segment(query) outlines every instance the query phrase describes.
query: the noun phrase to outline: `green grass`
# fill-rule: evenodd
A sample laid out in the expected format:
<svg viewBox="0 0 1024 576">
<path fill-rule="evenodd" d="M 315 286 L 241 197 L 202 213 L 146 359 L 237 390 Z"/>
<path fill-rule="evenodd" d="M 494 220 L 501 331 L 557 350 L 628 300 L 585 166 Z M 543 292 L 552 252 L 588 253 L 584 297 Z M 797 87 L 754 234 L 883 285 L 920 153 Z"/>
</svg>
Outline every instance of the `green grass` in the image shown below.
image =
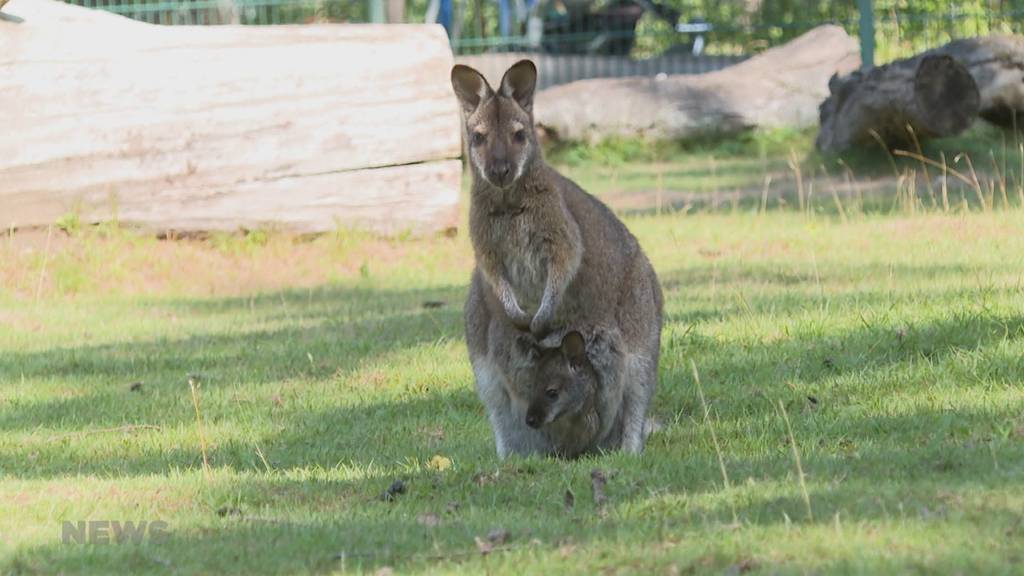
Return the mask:
<svg viewBox="0 0 1024 576">
<path fill-rule="evenodd" d="M 908 208 L 908 199 L 914 197 L 914 204 L 930 208 L 941 206 L 942 169 L 934 164 L 946 164 L 947 203 L 953 207 L 967 206 L 976 208 L 1024 204 L 1024 149 L 1019 135 L 980 123 L 958 136 L 924 142 L 920 150 L 911 143 L 896 149 L 926 157 L 933 165 L 886 151 L 880 146 L 871 145 L 839 155 L 822 155 L 814 150 L 815 130 L 784 130 L 754 131 L 738 136 L 677 142 L 648 142 L 630 139 L 611 139 L 594 146 L 556 142 L 547 153 L 549 161 L 588 190 L 625 214 L 675 210 L 791 208 L 812 204 L 815 212 L 837 214 L 834 197 L 856 210 L 873 213 L 888 213 L 895 207 Z M 977 175 L 977 183 L 972 180 L 972 169 Z M 968 180 L 956 179 L 954 171 Z"/>
<path fill-rule="evenodd" d="M 788 155 L 792 152 L 805 156 L 812 148 L 813 134 L 808 131 L 777 130 L 766 132 L 752 132 L 742 136 L 711 140 L 672 142 L 649 142 L 631 139 L 610 139 L 593 146 L 573 143 L 553 145 L 547 155 L 549 161 L 593 194 L 604 197 L 623 196 L 660 189 L 701 193 L 726 192 L 738 189 L 760 189 L 766 173 L 779 175 L 788 171 Z"/>
<path fill-rule="evenodd" d="M 640 215 L 626 218 L 653 260 L 666 294 L 660 385 L 652 411 L 666 423 L 640 458 L 613 454 L 570 462 L 533 458 L 498 462 L 480 404 L 475 397 L 461 329 L 461 307 L 472 259 L 466 238 L 384 242 L 348 233 L 304 242 L 266 233 L 255 238 L 159 242 L 115 230 L 57 239 L 49 257 L 3 238 L 0 257 L 0 573 L 320 573 L 391 568 L 398 572 L 532 573 L 1021 573 L 1024 569 L 1024 234 L 1024 210 L 983 213 L 831 216 L 789 212 Z M 63 520 L 165 521 L 168 540 L 118 545 L 61 544 Z M 691 360 L 698 368 L 730 485 L 725 489 L 714 444 L 690 369 Z M 785 406 L 800 455 L 813 519 L 808 518 L 779 401 Z M 206 477 L 188 374 L 200 375 L 199 401 L 211 472 Z M 592 500 L 590 473 L 597 468 L 609 475 L 603 508 Z M 485 556 L 474 540 L 500 527 L 511 537 Z M 394 479 L 404 479 L 408 491 L 389 504 L 378 498 Z M 450 459 L 450 467 L 429 464 L 435 455 Z M 574 493 L 574 507 L 564 508 L 566 490 Z"/>
</svg>

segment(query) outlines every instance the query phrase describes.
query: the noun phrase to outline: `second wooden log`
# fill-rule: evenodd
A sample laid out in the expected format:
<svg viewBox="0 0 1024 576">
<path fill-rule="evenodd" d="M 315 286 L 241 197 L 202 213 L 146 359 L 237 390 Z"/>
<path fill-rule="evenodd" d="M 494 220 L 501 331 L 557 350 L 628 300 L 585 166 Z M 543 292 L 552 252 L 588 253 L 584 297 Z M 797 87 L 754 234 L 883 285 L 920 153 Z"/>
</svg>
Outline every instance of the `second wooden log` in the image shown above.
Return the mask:
<svg viewBox="0 0 1024 576">
<path fill-rule="evenodd" d="M 889 147 L 901 146 L 912 142 L 915 136 L 920 139 L 954 135 L 968 128 L 978 115 L 980 99 L 977 85 L 965 67 L 948 55 L 932 54 L 917 58 L 899 61 L 867 71 L 857 71 L 843 78 L 833 77 L 829 85 L 831 95 L 820 106 L 820 127 L 816 146 L 823 152 L 840 152 L 859 145 L 869 145 L 878 138 Z"/>
</svg>

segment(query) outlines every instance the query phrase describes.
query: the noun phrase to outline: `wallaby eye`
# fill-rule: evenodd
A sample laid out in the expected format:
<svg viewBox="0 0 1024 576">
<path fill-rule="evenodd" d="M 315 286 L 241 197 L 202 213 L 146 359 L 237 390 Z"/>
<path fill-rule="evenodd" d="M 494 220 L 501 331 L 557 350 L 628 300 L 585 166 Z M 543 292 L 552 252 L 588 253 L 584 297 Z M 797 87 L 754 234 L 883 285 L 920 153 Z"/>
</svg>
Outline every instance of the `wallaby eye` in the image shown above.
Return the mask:
<svg viewBox="0 0 1024 576">
<path fill-rule="evenodd" d="M 548 388 L 545 392 L 546 397 L 551 400 L 553 400 L 557 399 L 558 395 L 558 390 L 554 388 Z"/>
<path fill-rule="evenodd" d="M 513 133 L 513 138 L 516 142 L 521 144 L 526 142 L 526 134 L 525 130 L 521 129 Z"/>
<path fill-rule="evenodd" d="M 473 146 L 479 146 L 485 143 L 486 137 L 483 133 L 479 132 L 473 132 L 471 141 Z"/>
</svg>

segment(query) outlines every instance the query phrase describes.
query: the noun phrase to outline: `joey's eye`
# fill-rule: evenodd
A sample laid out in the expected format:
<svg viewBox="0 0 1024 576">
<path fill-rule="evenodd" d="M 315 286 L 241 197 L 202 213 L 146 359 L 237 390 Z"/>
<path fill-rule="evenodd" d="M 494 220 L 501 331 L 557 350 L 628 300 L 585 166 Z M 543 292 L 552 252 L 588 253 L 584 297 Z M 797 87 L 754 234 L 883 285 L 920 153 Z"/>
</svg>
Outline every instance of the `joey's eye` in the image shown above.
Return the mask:
<svg viewBox="0 0 1024 576">
<path fill-rule="evenodd" d="M 479 132 L 474 132 L 472 135 L 472 146 L 478 146 L 482 145 L 485 141 L 486 137 L 483 133 Z"/>
<path fill-rule="evenodd" d="M 546 397 L 549 399 L 553 400 L 557 399 L 558 395 L 558 390 L 554 388 L 548 388 L 545 392 Z"/>
<path fill-rule="evenodd" d="M 519 144 L 525 143 L 526 139 L 526 131 L 521 129 L 516 131 L 513 135 L 513 139 Z"/>
</svg>

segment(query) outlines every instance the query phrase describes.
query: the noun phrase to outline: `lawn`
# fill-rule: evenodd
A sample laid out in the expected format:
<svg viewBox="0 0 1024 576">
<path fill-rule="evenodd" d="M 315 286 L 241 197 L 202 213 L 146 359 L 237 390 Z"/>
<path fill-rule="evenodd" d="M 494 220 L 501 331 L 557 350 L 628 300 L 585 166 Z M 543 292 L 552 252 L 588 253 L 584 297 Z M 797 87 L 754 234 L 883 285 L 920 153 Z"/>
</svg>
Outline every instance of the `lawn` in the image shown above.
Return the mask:
<svg viewBox="0 0 1024 576">
<path fill-rule="evenodd" d="M 753 132 L 732 138 L 650 144 L 631 140 L 610 140 L 596 146 L 556 146 L 547 157 L 564 173 L 624 214 L 742 208 L 768 209 L 783 207 L 839 213 L 838 205 L 869 212 L 889 212 L 895 206 L 946 207 L 1024 204 L 1024 141 L 1019 135 L 980 123 L 958 137 L 927 141 L 921 146 L 904 146 L 893 154 L 873 145 L 837 157 L 818 154 L 814 149 L 815 130 Z"/>
<path fill-rule="evenodd" d="M 144 238 L 112 226 L 0 240 L 0 573 L 322 573 L 350 571 L 540 574 L 544 573 L 1022 573 L 1024 564 L 1024 209 L 876 212 L 739 208 L 720 211 L 638 211 L 625 217 L 655 265 L 666 294 L 660 382 L 652 411 L 664 424 L 641 457 L 612 454 L 572 461 L 534 458 L 499 461 L 472 380 L 462 336 L 461 309 L 473 257 L 466 237 L 382 240 L 348 232 L 305 240 L 269 233 L 168 242 Z M 163 522 L 167 530 L 138 544 L 62 543 L 62 525 L 85 520 Z M 406 491 L 386 500 L 382 495 L 396 479 Z M 607 479 L 595 495 L 593 471 Z"/>
</svg>

